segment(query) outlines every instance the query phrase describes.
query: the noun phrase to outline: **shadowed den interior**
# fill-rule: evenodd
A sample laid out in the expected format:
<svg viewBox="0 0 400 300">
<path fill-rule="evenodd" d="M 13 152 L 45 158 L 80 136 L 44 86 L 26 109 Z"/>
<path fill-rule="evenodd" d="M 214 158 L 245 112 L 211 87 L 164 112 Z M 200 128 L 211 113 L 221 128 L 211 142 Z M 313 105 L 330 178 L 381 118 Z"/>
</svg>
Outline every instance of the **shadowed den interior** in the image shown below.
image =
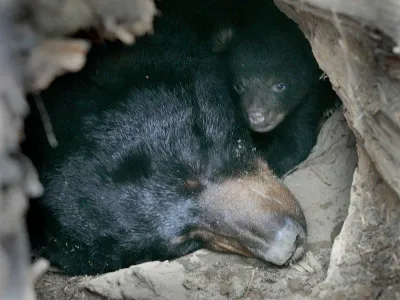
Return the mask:
<svg viewBox="0 0 400 300">
<path fill-rule="evenodd" d="M 31 113 L 26 121 L 26 137 L 22 149 L 36 166 L 45 189 L 43 197 L 32 199 L 27 221 L 34 257 L 44 257 L 68 275 L 96 275 L 151 261 L 176 259 L 202 248 L 237 254 L 281 266 L 295 264 L 306 253 L 307 223 L 301 206 L 292 193 L 282 182 L 281 178 L 307 158 L 315 144 L 322 122 L 338 102 L 329 82 L 321 79 L 323 74 L 313 56 L 310 45 L 296 24 L 281 13 L 271 1 L 228 2 L 194 1 L 192 6 L 181 11 L 179 1 L 167 1 L 158 4 L 162 14 L 155 21 L 153 34 L 139 38 L 132 47 L 116 42 L 94 41 L 83 70 L 57 78 L 51 86 L 39 95 L 49 116 L 58 145 L 53 148 L 49 143 L 40 112 L 31 98 Z"/>
</svg>

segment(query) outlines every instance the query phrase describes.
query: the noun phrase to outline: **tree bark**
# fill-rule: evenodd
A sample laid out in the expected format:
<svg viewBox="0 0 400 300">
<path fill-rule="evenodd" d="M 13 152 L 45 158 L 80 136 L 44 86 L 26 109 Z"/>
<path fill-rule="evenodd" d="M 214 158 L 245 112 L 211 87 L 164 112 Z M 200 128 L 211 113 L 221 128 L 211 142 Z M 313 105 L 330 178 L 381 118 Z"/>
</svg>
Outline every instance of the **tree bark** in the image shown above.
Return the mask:
<svg viewBox="0 0 400 300">
<path fill-rule="evenodd" d="M 28 198 L 41 195 L 43 189 L 38 180 L 37 173 L 29 160 L 20 153 L 20 144 L 24 130 L 24 119 L 29 111 L 25 98 L 25 93 L 45 89 L 55 77 L 67 72 L 80 70 L 84 64 L 89 46 L 85 41 L 61 37 L 83 29 L 94 28 L 100 30 L 103 37 L 110 39 L 119 39 L 131 45 L 137 37 L 151 31 L 156 10 L 153 0 L 119 0 L 115 1 L 101 0 L 74 1 L 52 0 L 1 0 L 0 5 L 0 76 L 0 244 L 0 299 L 9 300 L 32 300 L 36 298 L 33 289 L 34 280 L 47 268 L 47 263 L 40 259 L 31 269 L 30 265 L 28 239 L 25 226 L 25 215 L 28 205 Z"/>
<path fill-rule="evenodd" d="M 305 1 L 283 0 L 274 0 L 279 8 L 298 24 L 310 42 L 315 56 L 322 70 L 327 74 L 335 90 L 342 100 L 346 111 L 346 117 L 349 125 L 355 133 L 358 143 L 364 146 L 371 159 L 386 182 L 400 195 L 400 81 L 390 77 L 397 62 L 400 58 L 396 53 L 400 34 L 400 2 L 388 0 L 378 1 L 365 1 L 360 10 L 361 4 L 353 5 L 359 1 L 345 1 L 311 0 Z M 390 10 L 383 23 L 380 24 L 379 13 Z M 378 29 L 391 35 L 386 36 L 373 30 Z M 392 63 L 385 64 L 390 56 Z"/>
<path fill-rule="evenodd" d="M 296 22 L 309 41 L 315 56 L 321 68 L 328 76 L 334 89 L 343 101 L 347 123 L 356 135 L 359 158 L 358 167 L 354 175 L 348 216 L 339 235 L 333 245 L 328 273 L 325 282 L 315 288 L 313 296 L 318 299 L 394 299 L 400 295 L 400 272 L 398 256 L 400 252 L 400 243 L 397 237 L 400 229 L 400 219 L 398 215 L 400 208 L 400 81 L 399 71 L 400 13 L 400 2 L 393 0 L 372 1 L 320 0 L 275 0 L 276 4 L 285 14 Z"/>
</svg>

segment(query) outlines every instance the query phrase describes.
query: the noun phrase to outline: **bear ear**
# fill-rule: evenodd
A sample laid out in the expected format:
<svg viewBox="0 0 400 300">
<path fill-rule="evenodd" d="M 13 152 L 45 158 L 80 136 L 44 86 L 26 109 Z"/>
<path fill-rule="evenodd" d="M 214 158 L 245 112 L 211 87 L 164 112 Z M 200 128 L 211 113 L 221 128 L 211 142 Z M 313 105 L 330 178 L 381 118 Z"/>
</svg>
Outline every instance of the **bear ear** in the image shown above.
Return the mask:
<svg viewBox="0 0 400 300">
<path fill-rule="evenodd" d="M 222 27 L 221 27 L 213 34 L 212 41 L 212 51 L 215 53 L 221 53 L 225 51 L 229 46 L 235 35 L 235 30 L 233 26 L 229 26 L 227 25 Z"/>
</svg>

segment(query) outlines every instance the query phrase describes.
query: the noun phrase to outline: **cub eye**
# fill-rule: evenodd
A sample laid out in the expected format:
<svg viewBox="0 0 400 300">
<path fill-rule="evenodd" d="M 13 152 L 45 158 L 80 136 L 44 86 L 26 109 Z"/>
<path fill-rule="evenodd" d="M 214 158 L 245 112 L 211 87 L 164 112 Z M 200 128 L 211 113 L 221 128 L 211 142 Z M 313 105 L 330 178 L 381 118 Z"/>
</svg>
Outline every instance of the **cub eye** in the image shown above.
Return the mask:
<svg viewBox="0 0 400 300">
<path fill-rule="evenodd" d="M 284 83 L 277 83 L 279 84 L 275 84 L 272 88 L 273 90 L 277 92 L 281 92 L 286 89 L 286 84 Z"/>
<path fill-rule="evenodd" d="M 243 93 L 244 89 L 244 86 L 242 84 L 238 83 L 237 84 L 233 84 L 235 85 L 233 86 L 235 91 L 239 93 L 239 94 Z"/>
</svg>

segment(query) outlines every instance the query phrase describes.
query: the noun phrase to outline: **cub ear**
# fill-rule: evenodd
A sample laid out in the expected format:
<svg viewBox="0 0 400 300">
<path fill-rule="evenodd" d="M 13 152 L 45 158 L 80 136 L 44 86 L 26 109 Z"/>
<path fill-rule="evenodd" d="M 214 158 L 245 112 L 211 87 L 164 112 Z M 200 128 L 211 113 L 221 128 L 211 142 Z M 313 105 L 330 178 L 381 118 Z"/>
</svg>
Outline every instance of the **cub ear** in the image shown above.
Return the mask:
<svg viewBox="0 0 400 300">
<path fill-rule="evenodd" d="M 233 39 L 236 33 L 234 27 L 230 25 L 226 25 L 221 27 L 217 30 L 214 33 L 212 37 L 212 51 L 215 53 L 221 53 L 225 51 L 226 51 Z"/>
</svg>

